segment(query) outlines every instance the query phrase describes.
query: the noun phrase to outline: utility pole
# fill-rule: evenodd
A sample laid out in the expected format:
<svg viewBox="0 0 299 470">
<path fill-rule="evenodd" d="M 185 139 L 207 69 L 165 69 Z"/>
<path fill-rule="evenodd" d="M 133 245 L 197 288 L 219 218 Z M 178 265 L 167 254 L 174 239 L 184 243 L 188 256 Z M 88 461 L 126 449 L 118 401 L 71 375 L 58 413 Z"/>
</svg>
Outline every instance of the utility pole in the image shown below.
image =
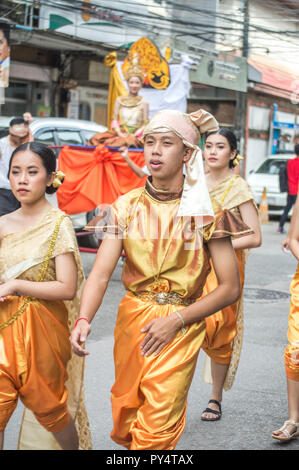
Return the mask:
<svg viewBox="0 0 299 470">
<path fill-rule="evenodd" d="M 240 148 L 240 152 L 243 157 L 246 158 L 246 148 L 245 144 L 246 128 L 247 104 L 247 92 L 238 92 L 238 108 L 237 113 L 239 116 L 239 130 Z M 242 56 L 247 60 L 249 53 L 249 0 L 242 0 L 243 19 L 244 21 L 243 31 L 243 35 Z M 246 166 L 246 161 L 244 160 L 245 166 L 244 164 L 243 171 Z M 245 177 L 245 174 L 242 175 Z"/>
</svg>

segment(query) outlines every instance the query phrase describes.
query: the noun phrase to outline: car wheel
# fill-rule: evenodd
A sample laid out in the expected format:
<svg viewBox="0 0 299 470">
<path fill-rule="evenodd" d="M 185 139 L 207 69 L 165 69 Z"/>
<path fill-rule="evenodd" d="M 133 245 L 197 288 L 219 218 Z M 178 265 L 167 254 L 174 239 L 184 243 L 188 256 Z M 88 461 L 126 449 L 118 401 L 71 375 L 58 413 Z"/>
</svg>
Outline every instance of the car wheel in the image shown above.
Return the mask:
<svg viewBox="0 0 299 470">
<path fill-rule="evenodd" d="M 92 234 L 84 236 L 83 236 L 78 239 L 79 243 L 80 246 L 94 249 L 98 249 L 99 245 L 100 245 L 100 241 L 96 235 Z M 97 208 L 94 210 L 90 211 L 86 213 L 86 223 L 88 224 L 92 219 L 98 215 L 99 211 Z"/>
</svg>

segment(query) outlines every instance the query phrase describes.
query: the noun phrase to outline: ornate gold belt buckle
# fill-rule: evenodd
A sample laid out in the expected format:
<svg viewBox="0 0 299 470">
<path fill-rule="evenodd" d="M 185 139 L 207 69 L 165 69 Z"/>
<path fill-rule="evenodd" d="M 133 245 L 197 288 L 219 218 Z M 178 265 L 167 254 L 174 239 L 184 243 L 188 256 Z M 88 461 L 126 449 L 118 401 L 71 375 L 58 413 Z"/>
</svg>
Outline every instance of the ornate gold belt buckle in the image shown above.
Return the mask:
<svg viewBox="0 0 299 470">
<path fill-rule="evenodd" d="M 167 303 L 167 298 L 166 294 L 162 292 L 163 293 L 158 293 L 155 295 L 156 301 L 157 303 L 162 305 Z"/>
</svg>

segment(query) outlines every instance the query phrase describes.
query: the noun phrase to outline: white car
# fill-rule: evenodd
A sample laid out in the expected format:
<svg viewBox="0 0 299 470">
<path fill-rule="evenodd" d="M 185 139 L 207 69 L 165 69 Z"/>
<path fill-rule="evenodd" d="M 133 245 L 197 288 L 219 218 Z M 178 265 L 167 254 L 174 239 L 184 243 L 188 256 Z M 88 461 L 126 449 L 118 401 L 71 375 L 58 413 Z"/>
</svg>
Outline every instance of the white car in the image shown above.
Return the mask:
<svg viewBox="0 0 299 470">
<path fill-rule="evenodd" d="M 286 204 L 287 200 L 287 192 L 281 193 L 279 186 L 279 176 L 280 168 L 287 163 L 288 160 L 296 156 L 293 154 L 275 154 L 267 157 L 256 170 L 252 170 L 249 174 L 247 181 L 252 190 L 256 203 L 260 204 L 264 188 L 266 188 L 269 215 L 281 215 Z"/>
<path fill-rule="evenodd" d="M 91 136 L 98 132 L 105 132 L 108 128 L 94 122 L 64 118 L 54 118 L 34 118 L 30 125 L 30 128 L 35 140 L 50 146 L 58 147 L 64 145 L 73 145 L 84 146 Z M 96 210 L 92 211 L 71 215 L 73 225 L 76 231 L 80 231 L 96 214 Z M 12 118 L 7 116 L 0 116 L 0 138 L 8 134 L 9 124 Z M 98 248 L 98 239 L 93 235 L 87 235 L 79 239 L 80 243 L 93 248 Z M 57 206 L 57 199 L 55 194 L 46 196 L 52 204 Z M 59 149 L 54 149 L 57 155 L 59 154 Z"/>
</svg>

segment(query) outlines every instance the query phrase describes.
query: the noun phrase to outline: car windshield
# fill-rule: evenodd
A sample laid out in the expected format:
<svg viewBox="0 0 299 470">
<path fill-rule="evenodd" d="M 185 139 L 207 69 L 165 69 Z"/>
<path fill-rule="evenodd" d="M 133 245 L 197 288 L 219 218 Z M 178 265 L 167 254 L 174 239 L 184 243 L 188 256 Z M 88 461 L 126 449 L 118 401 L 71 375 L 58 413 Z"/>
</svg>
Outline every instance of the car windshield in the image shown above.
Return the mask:
<svg viewBox="0 0 299 470">
<path fill-rule="evenodd" d="M 258 174 L 267 174 L 278 175 L 281 167 L 285 165 L 287 160 L 280 160 L 268 159 L 260 166 L 256 172 Z"/>
</svg>

